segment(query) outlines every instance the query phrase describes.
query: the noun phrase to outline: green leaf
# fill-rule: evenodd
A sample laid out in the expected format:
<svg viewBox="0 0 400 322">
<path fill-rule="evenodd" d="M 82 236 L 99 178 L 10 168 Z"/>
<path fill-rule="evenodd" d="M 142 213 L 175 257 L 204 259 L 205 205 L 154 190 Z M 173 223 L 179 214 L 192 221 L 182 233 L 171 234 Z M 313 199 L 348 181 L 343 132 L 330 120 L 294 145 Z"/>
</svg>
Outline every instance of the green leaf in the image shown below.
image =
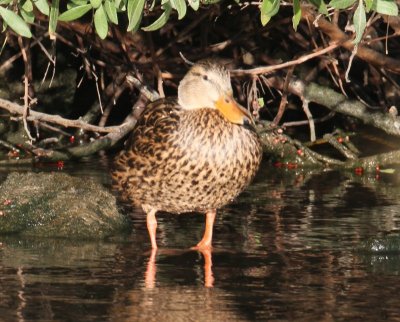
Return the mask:
<svg viewBox="0 0 400 322">
<path fill-rule="evenodd" d="M 35 18 L 33 11 L 28 12 L 23 9 L 22 10 L 21 8 L 20 13 L 25 22 L 30 23 L 30 24 L 34 22 Z"/>
<path fill-rule="evenodd" d="M 25 11 L 28 12 L 32 12 L 33 10 L 33 5 L 31 1 L 32 0 L 26 0 L 23 4 L 21 8 Z"/>
<path fill-rule="evenodd" d="M 381 14 L 383 14 L 393 16 L 397 16 L 398 14 L 398 7 L 396 3 L 397 2 L 382 0 L 374 0 L 371 9 Z"/>
<path fill-rule="evenodd" d="M 70 3 L 76 5 L 74 6 L 79 6 L 88 4 L 89 0 L 70 0 Z"/>
<path fill-rule="evenodd" d="M 382 169 L 381 168 L 380 173 L 392 174 L 396 172 L 396 170 L 391 168 L 387 169 Z"/>
<path fill-rule="evenodd" d="M 194 11 L 197 11 L 199 9 L 200 1 L 201 0 L 188 0 L 188 2 L 191 7 Z"/>
<path fill-rule="evenodd" d="M 56 39 L 56 35 L 55 30 L 56 32 L 57 23 L 59 12 L 59 0 L 53 0 L 51 3 L 49 18 L 49 35 L 50 39 Z"/>
<path fill-rule="evenodd" d="M 104 4 L 104 8 L 110 21 L 115 24 L 117 25 L 118 23 L 117 9 L 114 2 L 109 0 L 105 0 Z"/>
<path fill-rule="evenodd" d="M 318 8 L 318 12 L 325 15 L 328 15 L 328 10 L 326 5 L 324 1 L 325 0 L 310 0 L 311 3 L 317 8 Z"/>
<path fill-rule="evenodd" d="M 0 5 L 6 5 L 10 4 L 13 0 L 0 0 Z"/>
<path fill-rule="evenodd" d="M 32 37 L 32 35 L 29 27 L 26 23 L 22 18 L 12 11 L 2 7 L 0 7 L 0 15 L 10 28 L 18 34 L 25 37 L 30 38 Z"/>
<path fill-rule="evenodd" d="M 50 8 L 48 3 L 47 0 L 35 0 L 33 1 L 38 10 L 43 14 L 48 16 L 50 11 Z"/>
<path fill-rule="evenodd" d="M 353 18 L 353 22 L 355 29 L 356 36 L 354 40 L 353 39 L 353 43 L 357 45 L 361 40 L 365 29 L 366 27 L 366 17 L 365 8 L 362 0 L 360 0 L 357 8 L 355 11 Z"/>
<path fill-rule="evenodd" d="M 102 3 L 102 0 L 90 0 L 90 2 L 91 4 L 94 9 L 98 9 Z"/>
<path fill-rule="evenodd" d="M 261 97 L 257 99 L 258 103 L 258 106 L 259 104 L 260 108 L 263 108 L 265 105 L 264 99 L 265 98 Z"/>
<path fill-rule="evenodd" d="M 85 5 L 77 6 L 70 9 L 62 13 L 58 18 L 58 20 L 63 21 L 72 21 L 77 19 L 81 17 L 93 8 L 91 4 L 87 4 Z"/>
<path fill-rule="evenodd" d="M 264 27 L 269 21 L 279 10 L 280 4 L 280 0 L 264 0 L 262 1 L 261 10 L 261 22 Z"/>
<path fill-rule="evenodd" d="M 159 18 L 150 25 L 146 27 L 143 27 L 142 30 L 147 31 L 152 31 L 157 30 L 163 27 L 167 22 L 169 18 L 172 8 L 170 3 L 168 2 L 163 5 L 164 11 Z"/>
<path fill-rule="evenodd" d="M 293 19 L 292 17 L 293 27 L 295 31 L 297 31 L 297 27 L 300 21 L 301 17 L 301 12 L 300 1 L 298 0 L 293 0 Z"/>
<path fill-rule="evenodd" d="M 95 27 L 97 33 L 101 39 L 105 39 L 107 37 L 108 29 L 108 22 L 106 13 L 102 4 L 98 7 L 94 13 L 94 29 Z"/>
<path fill-rule="evenodd" d="M 374 0 L 364 0 L 365 4 L 366 11 L 367 13 L 370 12 L 371 8 L 373 4 Z"/>
<path fill-rule="evenodd" d="M 145 0 L 128 0 L 128 4 L 127 7 L 129 24 L 128 25 L 127 31 L 130 31 L 137 30 L 139 26 L 142 19 L 143 10 L 144 8 Z"/>
<path fill-rule="evenodd" d="M 106 14 L 103 5 L 100 5 L 96 10 L 94 16 L 94 22 L 95 28 L 97 33 L 101 39 L 105 39 L 107 35 L 108 31 L 108 22 Z"/>
<path fill-rule="evenodd" d="M 178 13 L 178 20 L 181 20 L 186 14 L 187 10 L 187 6 L 185 0 L 170 0 L 172 8 L 176 10 Z"/>
<path fill-rule="evenodd" d="M 331 0 L 329 4 L 332 7 L 336 9 L 346 9 L 352 6 L 356 1 L 357 0 Z"/>
<path fill-rule="evenodd" d="M 115 6 L 117 8 L 122 11 L 125 11 L 126 9 L 125 1 L 123 0 L 114 0 Z"/>
</svg>

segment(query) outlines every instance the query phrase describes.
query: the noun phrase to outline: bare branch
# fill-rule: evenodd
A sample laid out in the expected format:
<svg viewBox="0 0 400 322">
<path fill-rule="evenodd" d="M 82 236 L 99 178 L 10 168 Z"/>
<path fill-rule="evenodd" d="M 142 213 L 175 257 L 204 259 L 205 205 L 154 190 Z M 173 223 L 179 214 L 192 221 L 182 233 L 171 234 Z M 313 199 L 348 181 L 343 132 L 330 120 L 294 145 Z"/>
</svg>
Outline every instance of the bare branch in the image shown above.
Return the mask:
<svg viewBox="0 0 400 322">
<path fill-rule="evenodd" d="M 73 120 L 64 118 L 58 115 L 52 115 L 35 111 L 30 111 L 30 114 L 27 118 L 27 120 L 32 121 L 41 121 L 60 125 L 65 127 L 80 128 L 84 130 L 95 132 L 106 133 L 111 133 L 120 131 L 120 127 L 125 125 L 118 126 L 106 127 L 102 127 L 89 124 L 80 120 Z M 0 108 L 4 109 L 8 111 L 12 114 L 23 115 L 24 111 L 24 107 L 17 104 L 4 99 L 0 98 Z"/>
<path fill-rule="evenodd" d="M 32 151 L 40 158 L 45 159 L 49 161 L 54 161 L 76 159 L 91 155 L 102 150 L 109 148 L 113 146 L 130 132 L 132 131 L 136 123 L 136 119 L 129 117 L 121 126 L 117 127 L 119 131 L 114 131 L 98 139 L 86 144 L 80 146 L 76 146 L 60 150 L 54 150 L 36 149 Z"/>
<path fill-rule="evenodd" d="M 391 115 L 390 113 L 385 114 L 381 113 L 371 113 L 364 104 L 358 101 L 348 99 L 343 95 L 329 88 L 313 83 L 306 84 L 300 80 L 297 79 L 290 82 L 288 91 L 300 97 L 303 97 L 309 101 L 317 103 L 333 111 L 357 118 L 367 124 L 371 125 L 384 131 L 389 134 L 400 136 L 400 117 Z M 272 87 L 283 88 L 284 80 L 278 76 L 268 78 L 268 82 Z"/>
</svg>

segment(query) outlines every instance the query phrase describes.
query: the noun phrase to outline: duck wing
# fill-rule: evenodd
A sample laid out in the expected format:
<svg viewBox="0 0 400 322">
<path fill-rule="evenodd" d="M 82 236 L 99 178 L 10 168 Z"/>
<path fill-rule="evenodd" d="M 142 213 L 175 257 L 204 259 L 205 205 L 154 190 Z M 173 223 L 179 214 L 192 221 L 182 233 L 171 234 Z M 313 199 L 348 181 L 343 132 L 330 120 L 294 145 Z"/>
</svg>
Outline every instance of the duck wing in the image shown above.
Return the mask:
<svg viewBox="0 0 400 322">
<path fill-rule="evenodd" d="M 147 105 L 134 128 L 130 137 L 125 144 L 125 150 L 120 153 L 115 160 L 112 172 L 113 186 L 122 192 L 123 199 L 134 199 L 137 194 L 134 190 L 133 194 L 131 189 L 140 190 L 149 190 L 147 185 L 155 185 L 160 179 L 162 175 L 163 169 L 169 158 L 172 141 L 179 126 L 181 109 L 175 99 L 168 98 L 155 101 Z"/>
</svg>

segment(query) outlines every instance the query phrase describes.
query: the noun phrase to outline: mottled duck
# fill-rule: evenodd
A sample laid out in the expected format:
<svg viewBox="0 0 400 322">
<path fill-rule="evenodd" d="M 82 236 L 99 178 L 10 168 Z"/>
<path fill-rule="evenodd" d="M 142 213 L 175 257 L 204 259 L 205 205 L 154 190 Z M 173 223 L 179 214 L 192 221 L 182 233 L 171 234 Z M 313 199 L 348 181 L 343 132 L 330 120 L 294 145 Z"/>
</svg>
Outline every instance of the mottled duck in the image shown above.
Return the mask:
<svg viewBox="0 0 400 322">
<path fill-rule="evenodd" d="M 231 202 L 253 179 L 260 165 L 262 154 L 262 147 L 253 126 L 253 122 L 249 113 L 234 100 L 229 73 L 225 67 L 213 61 L 201 61 L 193 65 L 181 81 L 178 88 L 178 99 L 166 98 L 150 103 L 145 109 L 135 127 L 125 150 L 117 157 L 112 175 L 114 184 L 124 198 L 142 207 L 147 215 L 147 226 L 153 250 L 157 248 L 156 237 L 157 222 L 155 217 L 157 210 L 172 213 L 202 212 L 206 214 L 206 225 L 203 238 L 194 249 L 207 249 L 211 247 L 213 226 L 217 209 Z"/>
</svg>

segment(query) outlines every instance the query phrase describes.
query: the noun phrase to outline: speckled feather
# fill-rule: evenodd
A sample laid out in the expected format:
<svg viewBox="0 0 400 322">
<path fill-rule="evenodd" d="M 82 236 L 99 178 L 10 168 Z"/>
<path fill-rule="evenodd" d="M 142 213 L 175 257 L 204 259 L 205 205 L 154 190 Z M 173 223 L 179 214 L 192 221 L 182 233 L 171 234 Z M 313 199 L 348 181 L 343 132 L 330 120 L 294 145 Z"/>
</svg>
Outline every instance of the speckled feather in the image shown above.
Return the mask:
<svg viewBox="0 0 400 322">
<path fill-rule="evenodd" d="M 112 176 L 115 187 L 121 191 L 123 197 L 144 208 L 177 213 L 196 211 L 202 212 L 207 210 L 220 208 L 234 199 L 251 181 L 254 177 L 261 161 L 262 149 L 257 135 L 253 130 L 228 122 L 217 109 L 203 108 L 192 110 L 184 110 L 172 99 L 163 99 L 150 104 L 146 108 L 135 128 L 126 149 L 117 158 Z"/>
</svg>

